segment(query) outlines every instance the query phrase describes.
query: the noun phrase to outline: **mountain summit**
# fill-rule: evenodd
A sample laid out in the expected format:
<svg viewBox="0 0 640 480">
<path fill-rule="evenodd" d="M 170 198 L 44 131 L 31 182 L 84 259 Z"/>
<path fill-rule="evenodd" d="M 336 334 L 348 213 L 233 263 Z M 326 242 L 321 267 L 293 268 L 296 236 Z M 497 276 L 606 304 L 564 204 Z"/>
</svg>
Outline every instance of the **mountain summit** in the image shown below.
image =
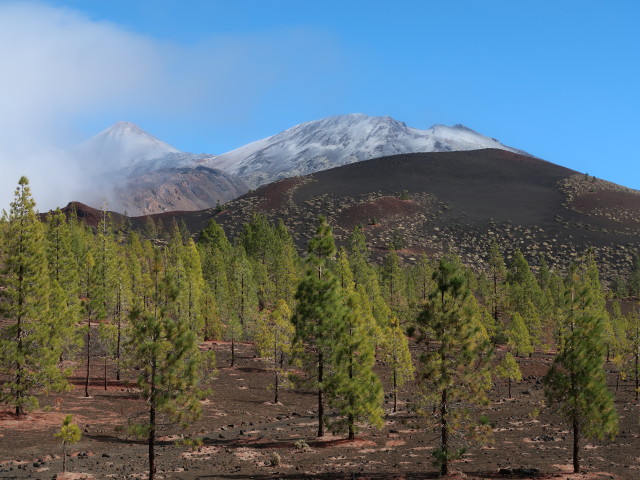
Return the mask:
<svg viewBox="0 0 640 480">
<path fill-rule="evenodd" d="M 461 151 L 494 148 L 520 153 L 524 152 L 504 145 L 496 140 L 480 134 L 462 125 L 453 126 L 435 125 L 426 130 L 415 129 L 388 116 L 377 117 L 360 114 L 349 114 L 325 118 L 320 120 L 303 123 L 270 137 L 249 144 L 211 159 L 207 162 L 207 166 L 217 168 L 241 177 L 252 188 L 278 179 L 312 173 L 343 165 L 385 156 L 407 153 L 426 152 Z"/>
<path fill-rule="evenodd" d="M 101 169 L 112 171 L 125 168 L 134 168 L 143 167 L 145 163 L 172 154 L 180 154 L 179 150 L 144 131 L 133 123 L 123 121 L 115 124 L 81 144 L 76 150 L 76 155 L 80 158 L 85 157 L 93 162 Z"/>
</svg>

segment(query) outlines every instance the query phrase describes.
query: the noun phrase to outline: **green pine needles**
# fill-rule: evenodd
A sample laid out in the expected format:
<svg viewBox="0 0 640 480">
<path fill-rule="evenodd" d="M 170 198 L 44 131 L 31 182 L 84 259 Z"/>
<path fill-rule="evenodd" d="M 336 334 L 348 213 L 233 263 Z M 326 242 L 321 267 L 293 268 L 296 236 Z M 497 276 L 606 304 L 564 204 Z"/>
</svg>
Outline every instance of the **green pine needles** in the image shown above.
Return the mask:
<svg viewBox="0 0 640 480">
<path fill-rule="evenodd" d="M 580 442 L 583 437 L 594 438 L 614 437 L 618 430 L 618 419 L 611 392 L 607 389 L 604 365 L 605 348 L 603 339 L 604 319 L 592 313 L 591 307 L 593 294 L 591 286 L 579 276 L 579 272 L 574 267 L 566 280 L 567 315 L 565 332 L 557 355 L 552 366 L 544 379 L 546 397 L 554 409 L 563 416 L 572 429 L 573 435 L 573 466 L 575 474 L 580 472 Z"/>
<path fill-rule="evenodd" d="M 4 288 L 0 289 L 0 315 L 9 321 L 2 329 L 0 339 L 0 371 L 6 378 L 0 385 L 0 401 L 13 407 L 16 415 L 22 415 L 38 406 L 37 394 L 67 387 L 66 379 L 58 364 L 61 354 L 61 344 L 54 333 L 59 329 L 55 322 L 60 318 L 50 315 L 49 300 L 51 292 L 43 226 L 37 217 L 27 178 L 21 177 L 9 213 L 1 233 L 0 283 Z"/>
<path fill-rule="evenodd" d="M 488 337 L 480 321 L 478 305 L 470 290 L 459 258 L 442 258 L 433 273 L 435 285 L 423 310 L 418 319 L 420 340 L 430 339 L 436 345 L 421 356 L 418 377 L 421 394 L 421 406 L 417 411 L 426 418 L 434 418 L 440 431 L 440 445 L 434 452 L 435 462 L 439 465 L 441 475 L 449 474 L 449 463 L 463 454 L 471 440 L 482 440 L 490 431 L 490 427 L 475 420 L 472 407 L 487 404 L 487 392 L 491 385 L 489 366 L 491 347 Z"/>
</svg>

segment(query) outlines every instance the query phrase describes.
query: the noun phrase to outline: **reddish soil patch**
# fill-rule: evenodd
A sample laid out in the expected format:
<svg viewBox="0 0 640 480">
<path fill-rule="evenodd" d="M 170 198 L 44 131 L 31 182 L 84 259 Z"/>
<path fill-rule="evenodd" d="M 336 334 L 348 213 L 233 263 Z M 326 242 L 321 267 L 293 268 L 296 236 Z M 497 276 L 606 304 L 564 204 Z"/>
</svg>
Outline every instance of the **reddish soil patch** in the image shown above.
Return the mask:
<svg viewBox="0 0 640 480">
<path fill-rule="evenodd" d="M 374 228 L 378 224 L 383 224 L 387 221 L 395 218 L 409 216 L 420 211 L 421 207 L 411 200 L 402 200 L 396 197 L 389 196 L 385 196 L 370 202 L 362 203 L 346 209 L 341 212 L 338 217 L 338 223 L 347 230 L 351 230 L 358 225 L 367 225 L 371 224 L 371 220 L 375 218 L 376 224 L 372 225 Z"/>
<path fill-rule="evenodd" d="M 640 196 L 629 192 L 613 191 L 600 191 L 583 194 L 577 197 L 572 201 L 572 206 L 579 211 L 589 213 L 595 209 L 610 208 L 620 208 L 625 209 L 640 210 Z"/>
<path fill-rule="evenodd" d="M 300 177 L 292 177 L 269 184 L 261 189 L 262 197 L 262 201 L 258 208 L 259 211 L 266 212 L 277 209 L 282 208 L 293 191 L 302 181 Z"/>
</svg>

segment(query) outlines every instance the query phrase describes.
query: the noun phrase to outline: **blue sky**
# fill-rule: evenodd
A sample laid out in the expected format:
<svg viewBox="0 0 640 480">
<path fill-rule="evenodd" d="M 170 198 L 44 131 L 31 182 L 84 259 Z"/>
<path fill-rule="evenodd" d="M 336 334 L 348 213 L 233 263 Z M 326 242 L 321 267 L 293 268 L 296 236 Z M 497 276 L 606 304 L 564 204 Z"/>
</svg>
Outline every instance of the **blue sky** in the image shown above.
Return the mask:
<svg viewBox="0 0 640 480">
<path fill-rule="evenodd" d="M 53 0 L 35 3 L 0 1 L 0 17 L 21 27 L 13 36 L 0 34 L 0 60 L 7 67 L 23 62 L 11 84 L 0 80 L 0 89 L 12 107 L 0 114 L 0 127 L 19 121 L 22 129 L 35 128 L 31 135 L 0 134 L 0 163 L 2 142 L 45 138 L 57 146 L 80 141 L 121 120 L 128 120 L 180 149 L 194 152 L 221 153 L 303 122 L 341 113 L 389 115 L 419 129 L 436 123 L 463 124 L 504 143 L 577 170 L 640 189 L 637 151 L 640 72 L 640 6 L 634 1 L 453 1 L 285 1 Z M 2 58 L 8 48 L 17 51 L 15 57 Z"/>
</svg>

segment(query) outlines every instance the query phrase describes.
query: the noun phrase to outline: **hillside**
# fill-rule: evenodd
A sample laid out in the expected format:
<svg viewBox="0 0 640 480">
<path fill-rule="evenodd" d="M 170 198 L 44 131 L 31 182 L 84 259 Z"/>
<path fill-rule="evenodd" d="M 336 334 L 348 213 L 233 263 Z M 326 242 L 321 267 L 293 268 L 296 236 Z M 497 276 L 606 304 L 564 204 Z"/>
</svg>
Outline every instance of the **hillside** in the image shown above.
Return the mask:
<svg viewBox="0 0 640 480">
<path fill-rule="evenodd" d="M 515 248 L 520 248 L 531 263 L 537 265 L 542 254 L 550 264 L 563 268 L 589 248 L 594 248 L 604 277 L 610 279 L 627 270 L 640 243 L 640 193 L 539 159 L 501 150 L 486 149 L 465 152 L 421 153 L 392 156 L 349 165 L 265 186 L 228 204 L 226 210 L 214 218 L 232 235 L 237 234 L 243 222 L 248 221 L 254 212 L 262 212 L 272 219 L 282 218 L 292 230 L 302 249 L 315 229 L 315 219 L 321 214 L 329 217 L 338 242 L 344 242 L 355 224 L 363 225 L 375 258 L 381 260 L 394 233 L 407 243 L 401 252 L 408 261 L 413 261 L 422 253 L 438 255 L 450 250 L 459 253 L 468 264 L 479 266 L 486 257 L 492 238 L 506 249 L 507 259 Z"/>
<path fill-rule="evenodd" d="M 333 226 L 337 244 L 344 244 L 355 225 L 363 225 L 374 259 L 382 260 L 392 239 L 399 238 L 404 244 L 399 253 L 409 262 L 414 262 L 421 254 L 438 255 L 450 251 L 459 253 L 467 264 L 480 268 L 487 257 L 491 240 L 495 239 L 503 248 L 508 260 L 515 248 L 521 249 L 531 264 L 537 266 L 541 254 L 552 265 L 563 269 L 591 247 L 599 262 L 603 278 L 611 280 L 631 267 L 632 257 L 640 247 L 640 192 L 588 176 L 536 158 L 496 149 L 460 152 L 419 153 L 391 156 L 343 166 L 302 177 L 289 178 L 262 187 L 226 204 L 219 214 L 213 209 L 190 212 L 168 212 L 150 217 L 166 225 L 183 220 L 192 232 L 199 232 L 212 217 L 222 225 L 230 237 L 236 236 L 255 213 L 262 213 L 272 220 L 282 219 L 291 230 L 300 249 L 305 250 L 308 240 L 314 233 L 317 217 L 325 214 Z M 131 218 L 134 227 L 143 228 L 147 217 Z"/>
</svg>

